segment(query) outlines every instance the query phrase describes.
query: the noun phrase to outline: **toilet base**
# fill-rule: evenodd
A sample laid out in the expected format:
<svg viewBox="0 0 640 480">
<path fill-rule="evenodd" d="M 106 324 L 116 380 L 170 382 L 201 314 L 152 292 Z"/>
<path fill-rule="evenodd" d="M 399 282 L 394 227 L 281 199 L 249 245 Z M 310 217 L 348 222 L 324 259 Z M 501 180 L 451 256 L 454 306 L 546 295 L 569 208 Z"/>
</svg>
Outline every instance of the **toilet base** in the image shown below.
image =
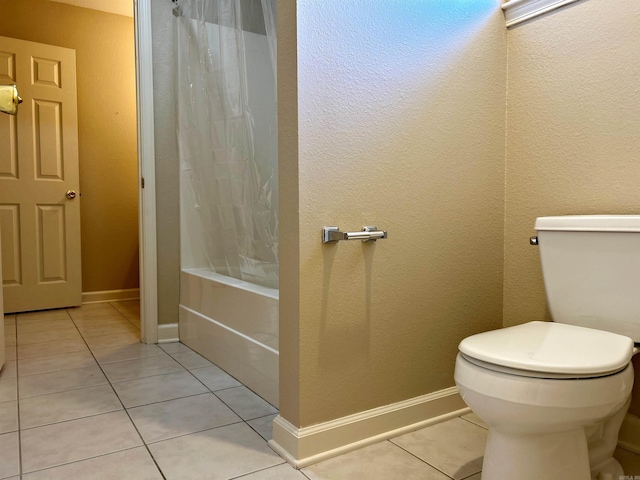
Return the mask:
<svg viewBox="0 0 640 480">
<path fill-rule="evenodd" d="M 530 480 L 587 480 L 591 479 L 587 441 L 584 429 L 580 428 L 570 431 L 545 434 L 527 435 L 501 432 L 491 428 L 488 435 L 481 480 L 503 480 L 507 479 Z"/>
<path fill-rule="evenodd" d="M 619 480 L 624 477 L 624 472 L 621 466 L 618 461 L 613 458 L 611 458 L 605 462 L 597 467 L 596 472 L 592 472 L 592 480 Z"/>
</svg>

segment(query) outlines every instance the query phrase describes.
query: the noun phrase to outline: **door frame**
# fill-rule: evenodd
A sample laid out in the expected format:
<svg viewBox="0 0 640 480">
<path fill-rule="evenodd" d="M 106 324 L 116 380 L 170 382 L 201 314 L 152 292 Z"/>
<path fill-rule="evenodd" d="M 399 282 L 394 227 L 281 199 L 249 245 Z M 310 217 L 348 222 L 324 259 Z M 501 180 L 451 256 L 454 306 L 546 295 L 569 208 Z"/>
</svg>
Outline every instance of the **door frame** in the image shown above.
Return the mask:
<svg viewBox="0 0 640 480">
<path fill-rule="evenodd" d="M 158 304 L 157 281 L 157 240 L 156 215 L 155 160 L 152 42 L 151 15 L 151 0 L 134 0 L 134 20 L 135 42 L 138 132 L 138 163 L 140 187 L 139 192 L 139 227 L 141 338 L 143 343 L 152 344 L 158 342 Z"/>
</svg>

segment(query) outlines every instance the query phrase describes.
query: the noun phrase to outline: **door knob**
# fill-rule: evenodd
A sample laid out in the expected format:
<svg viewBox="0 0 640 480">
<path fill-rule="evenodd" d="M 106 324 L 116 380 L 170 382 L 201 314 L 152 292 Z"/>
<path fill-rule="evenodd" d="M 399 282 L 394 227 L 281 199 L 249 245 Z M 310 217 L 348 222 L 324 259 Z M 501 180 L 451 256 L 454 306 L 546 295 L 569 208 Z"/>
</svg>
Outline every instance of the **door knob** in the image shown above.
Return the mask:
<svg viewBox="0 0 640 480">
<path fill-rule="evenodd" d="M 76 196 L 76 192 L 73 190 L 68 190 L 66 193 L 67 198 L 70 199 L 74 199 Z"/>
</svg>

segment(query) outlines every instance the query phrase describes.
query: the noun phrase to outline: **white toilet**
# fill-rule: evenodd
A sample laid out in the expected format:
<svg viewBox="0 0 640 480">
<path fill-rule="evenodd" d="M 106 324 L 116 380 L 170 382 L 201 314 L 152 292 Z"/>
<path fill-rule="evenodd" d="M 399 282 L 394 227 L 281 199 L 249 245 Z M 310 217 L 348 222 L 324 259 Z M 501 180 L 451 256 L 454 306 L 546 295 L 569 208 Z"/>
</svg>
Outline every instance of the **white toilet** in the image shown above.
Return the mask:
<svg viewBox="0 0 640 480">
<path fill-rule="evenodd" d="M 634 342 L 640 342 L 640 216 L 624 215 L 620 216 L 571 216 L 538 218 L 535 224 L 548 303 L 553 322 L 533 322 L 468 337 L 461 342 L 455 368 L 455 380 L 462 398 L 474 412 L 488 424 L 489 430 L 483 465 L 482 480 L 617 480 L 624 474 L 618 462 L 612 458 L 621 424 L 628 408 L 634 377 L 631 359 L 635 351 Z"/>
</svg>

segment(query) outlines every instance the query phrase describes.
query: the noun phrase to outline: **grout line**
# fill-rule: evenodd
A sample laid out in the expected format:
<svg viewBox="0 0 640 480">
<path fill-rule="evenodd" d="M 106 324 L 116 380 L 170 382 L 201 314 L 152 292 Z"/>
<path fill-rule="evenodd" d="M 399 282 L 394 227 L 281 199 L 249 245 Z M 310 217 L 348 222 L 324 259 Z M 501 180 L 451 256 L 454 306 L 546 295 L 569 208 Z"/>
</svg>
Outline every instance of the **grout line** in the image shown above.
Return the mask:
<svg viewBox="0 0 640 480">
<path fill-rule="evenodd" d="M 425 460 L 421 458 L 412 452 L 401 446 L 393 442 L 392 439 L 387 440 L 387 441 L 416 458 L 427 465 L 436 470 L 444 475 L 448 478 L 453 479 L 453 477 L 452 477 L 446 473 Z M 474 475 L 479 472 L 475 472 L 469 476 Z M 464 477 L 467 478 L 469 477 Z"/>
<path fill-rule="evenodd" d="M 200 395 L 202 395 L 210 393 L 211 392 L 199 392 L 201 393 L 192 394 L 178 397 L 169 399 L 160 400 L 133 406 L 125 407 L 125 409 L 131 409 L 148 406 L 169 401 L 192 397 Z"/>
<path fill-rule="evenodd" d="M 457 418 L 459 418 L 478 427 L 485 429 L 483 430 L 488 430 L 488 428 L 473 421 L 465 418 L 462 416 L 461 416 Z"/>
<path fill-rule="evenodd" d="M 250 425 L 249 422 L 272 416 L 277 415 L 277 411 L 246 420 L 241 417 L 237 413 L 232 407 L 215 394 L 219 392 L 232 389 L 242 387 L 253 393 L 268 404 L 272 405 L 236 379 L 232 376 L 220 369 L 236 381 L 238 381 L 239 385 L 213 390 L 197 377 L 192 371 L 213 366 L 221 368 L 211 361 L 211 365 L 198 367 L 191 369 L 186 368 L 183 364 L 170 353 L 166 351 L 157 345 L 160 351 L 173 359 L 183 370 L 141 377 L 113 382 L 106 374 L 105 367 L 110 364 L 127 361 L 148 359 L 162 356 L 162 354 L 116 361 L 102 364 L 98 362 L 93 350 L 87 342 L 87 338 L 96 338 L 94 337 L 85 337 L 75 321 L 71 318 L 76 329 L 80 334 L 80 338 L 88 350 L 95 364 L 90 366 L 79 366 L 57 370 L 36 373 L 24 376 L 45 375 L 70 370 L 85 368 L 92 368 L 97 366 L 104 376 L 107 383 L 80 387 L 27 398 L 34 398 L 49 395 L 59 394 L 82 389 L 109 385 L 122 407 L 122 410 L 117 410 L 109 412 L 103 412 L 44 425 L 35 426 L 23 430 L 30 430 L 36 428 L 55 424 L 64 423 L 75 420 L 117 412 L 124 411 L 128 417 L 132 425 L 140 437 L 142 444 L 138 446 L 94 456 L 79 460 L 49 467 L 37 471 L 47 470 L 55 467 L 84 461 L 144 446 L 155 464 L 163 479 L 167 478 L 152 453 L 147 442 L 143 438 L 129 411 L 131 409 L 196 396 L 207 394 L 211 394 L 234 413 L 238 418 L 238 420 L 224 425 L 219 425 L 213 428 L 205 429 L 179 435 L 150 443 L 152 444 L 197 433 L 243 423 L 258 435 L 260 439 L 266 442 L 266 439 L 259 434 L 257 430 Z M 115 388 L 116 384 L 134 380 L 140 380 L 151 377 L 183 372 L 184 371 L 189 372 L 189 374 L 205 387 L 206 391 L 199 393 L 182 397 L 154 402 L 147 403 L 133 407 L 126 407 Z M 19 436 L 20 458 L 19 457 L 21 475 L 23 474 L 22 467 L 21 437 L 20 437 L 22 430 L 20 423 L 18 432 Z M 84 353 L 84 350 L 76 352 L 67 352 L 39 357 L 29 357 L 29 359 L 34 358 L 53 357 L 75 353 Z M 185 345 L 186 351 L 175 352 L 176 355 L 192 352 L 200 355 Z M 95 348 L 98 350 L 110 348 L 126 347 L 127 344 Z M 18 383 L 18 357 L 16 354 L 16 383 Z M 256 472 L 249 472 L 235 478 L 239 478 Z M 117 311 L 130 321 L 127 316 L 111 305 Z M 271 468 L 285 464 L 284 462 L 267 468 Z M 16 392 L 19 410 L 19 392 Z M 17 345 L 17 319 L 16 321 L 16 343 Z M 310 478 L 301 472 L 302 478 Z M 65 340 L 53 340 L 50 342 L 59 342 Z M 18 422 L 20 422 L 19 411 L 18 412 Z M 66 315 L 70 316 L 68 310 Z M 99 319 L 96 324 L 100 323 Z"/>
<path fill-rule="evenodd" d="M 118 450 L 102 454 L 91 456 L 80 460 L 76 460 L 68 462 L 58 464 L 23 473 L 23 475 L 29 475 L 33 473 L 45 471 L 64 466 L 69 465 L 107 456 L 118 453 L 124 452 L 135 449 L 144 447 L 144 444 L 143 444 L 132 447 Z M 3 480 L 8 480 L 14 477 L 10 477 Z"/>
<path fill-rule="evenodd" d="M 20 413 L 20 400 L 19 379 L 20 377 L 18 357 L 17 350 L 18 352 L 17 339 L 17 314 L 16 317 L 16 382 L 16 406 L 17 412 L 18 442 L 18 446 L 19 478 L 22 478 L 23 472 L 23 465 L 22 442 L 22 431 Z"/>
<path fill-rule="evenodd" d="M 109 385 L 108 378 L 107 380 L 105 376 L 105 383 L 99 383 L 94 385 L 82 386 L 75 387 L 59 391 L 52 392 L 35 395 L 30 396 L 21 398 L 21 400 L 28 400 L 34 398 L 38 398 L 46 396 L 59 394 L 90 388 L 102 386 Z M 25 378 L 33 375 L 23 376 Z M 93 367 L 82 367 L 85 368 L 95 368 Z M 51 373 L 57 373 L 56 371 Z"/>
<path fill-rule="evenodd" d="M 178 370 L 174 371 L 159 373 L 132 378 L 120 380 L 111 380 L 105 372 L 105 374 L 109 380 L 110 383 L 117 384 L 127 382 L 149 378 L 172 374 L 181 373 L 188 370 L 178 364 L 183 370 Z M 104 366 L 113 365 L 113 363 L 108 363 Z M 150 358 L 158 358 L 156 357 L 147 357 Z"/>
<path fill-rule="evenodd" d="M 78 420 L 94 417 L 111 413 L 115 413 L 124 410 L 125 409 L 119 409 L 90 414 L 63 420 L 53 422 L 49 423 L 31 426 L 22 428 L 22 431 L 26 431 L 31 430 L 38 428 L 61 424 L 73 421 Z"/>
<path fill-rule="evenodd" d="M 148 446 L 131 416 L 115 388 L 113 384 L 109 379 L 106 373 L 95 357 L 84 337 L 83 339 L 87 345 L 92 356 L 94 360 L 102 372 L 109 383 L 109 385 L 116 396 L 129 420 L 131 424 L 135 430 L 148 453 L 155 465 L 163 479 L 166 480 L 166 478 L 154 456 L 152 454 Z"/>
<path fill-rule="evenodd" d="M 192 434 L 201 433 L 209 431 L 215 430 L 226 427 L 243 423 L 242 419 L 238 419 L 240 420 L 226 424 L 215 426 L 217 427 L 206 428 L 190 432 L 184 433 L 163 439 L 150 442 L 146 442 L 143 438 L 143 442 L 148 445 L 153 445 L 178 438 L 188 436 Z"/>
<path fill-rule="evenodd" d="M 288 463 L 281 457 L 279 458 L 283 461 L 281 463 L 263 468 L 253 471 L 241 474 L 242 475 L 232 477 L 227 480 L 236 480 L 241 479 L 247 477 L 256 473 L 263 472 L 280 466 Z M 307 478 L 309 477 L 304 476 Z"/>
</svg>

